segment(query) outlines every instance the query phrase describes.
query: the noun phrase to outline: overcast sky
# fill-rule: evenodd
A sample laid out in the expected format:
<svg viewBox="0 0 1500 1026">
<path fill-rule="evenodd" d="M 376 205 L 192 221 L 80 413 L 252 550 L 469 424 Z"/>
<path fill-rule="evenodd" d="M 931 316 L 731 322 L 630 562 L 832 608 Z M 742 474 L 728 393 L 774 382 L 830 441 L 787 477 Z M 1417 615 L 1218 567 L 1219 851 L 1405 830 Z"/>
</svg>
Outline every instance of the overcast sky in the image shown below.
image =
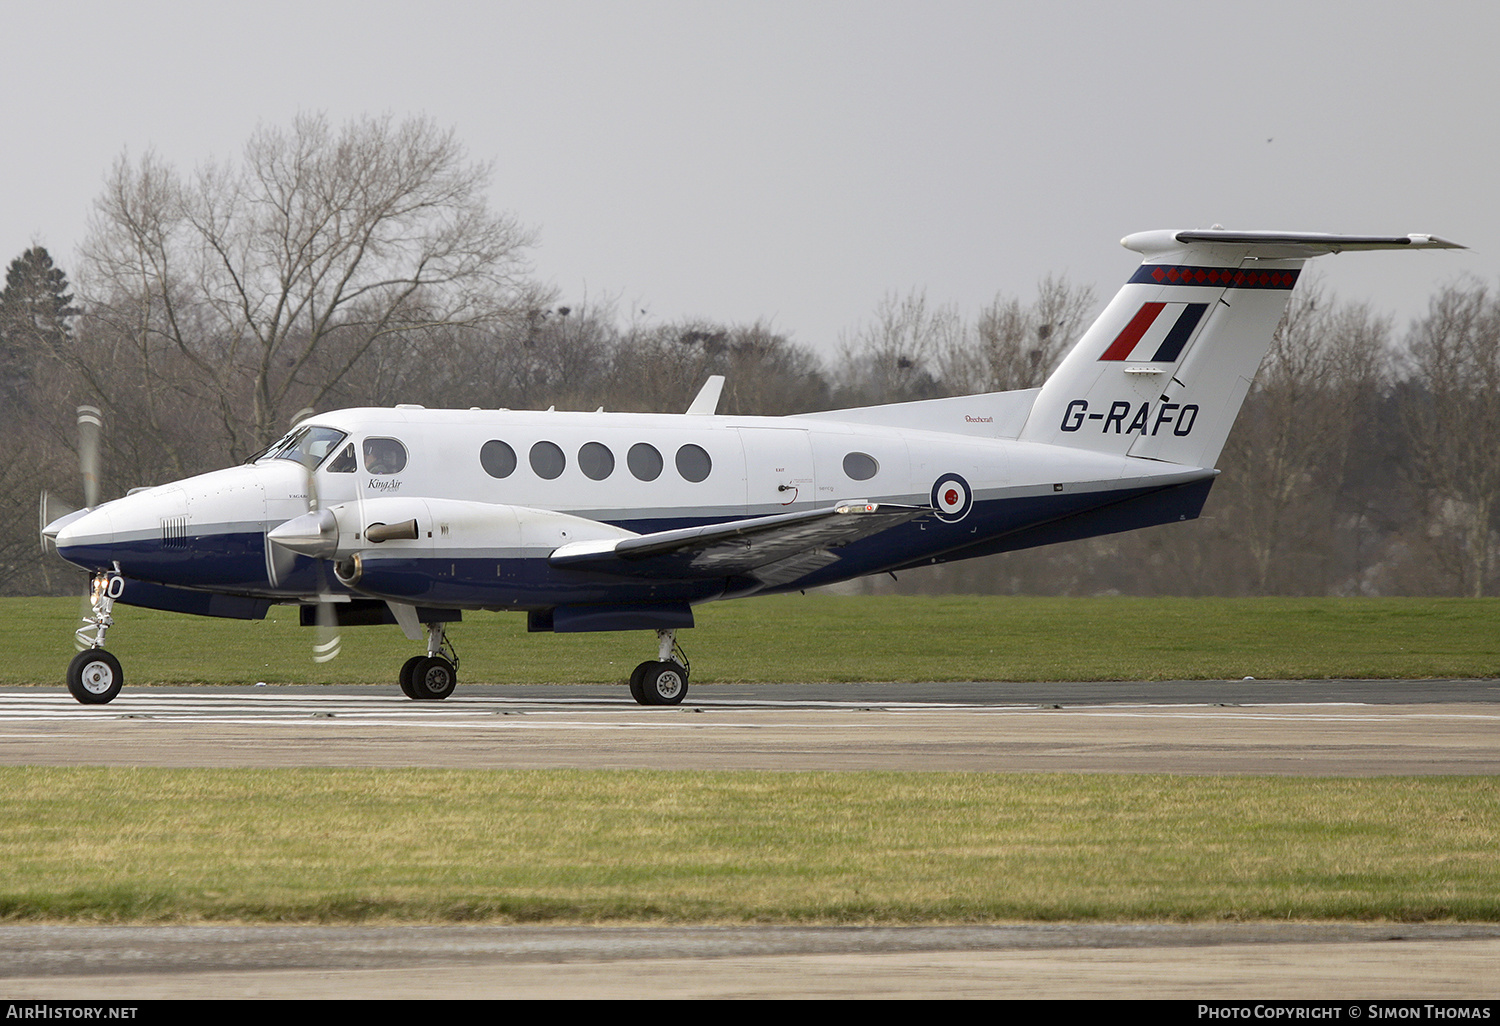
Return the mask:
<svg viewBox="0 0 1500 1026">
<path fill-rule="evenodd" d="M 475 160 L 494 161 L 493 203 L 539 230 L 534 268 L 570 302 L 608 297 L 656 319 L 760 320 L 825 354 L 872 313 L 884 294 L 917 288 L 971 317 L 999 291 L 1027 296 L 1040 275 L 1061 272 L 1110 296 L 1138 261 L 1117 242 L 1135 230 L 1210 226 L 1372 233 L 1434 232 L 1472 247 L 1470 252 L 1343 255 L 1318 261 L 1331 289 L 1409 322 L 1435 287 L 1468 273 L 1500 286 L 1500 3 L 1395 2 L 1120 3 L 864 2 L 388 2 L 124 3 L 0 0 L 0 264 L 39 241 L 70 274 L 105 172 L 118 155 L 153 150 L 185 171 L 206 158 L 234 156 L 258 124 L 286 126 L 299 111 L 325 111 L 335 123 L 362 114 L 424 114 L 455 130 Z"/>
</svg>

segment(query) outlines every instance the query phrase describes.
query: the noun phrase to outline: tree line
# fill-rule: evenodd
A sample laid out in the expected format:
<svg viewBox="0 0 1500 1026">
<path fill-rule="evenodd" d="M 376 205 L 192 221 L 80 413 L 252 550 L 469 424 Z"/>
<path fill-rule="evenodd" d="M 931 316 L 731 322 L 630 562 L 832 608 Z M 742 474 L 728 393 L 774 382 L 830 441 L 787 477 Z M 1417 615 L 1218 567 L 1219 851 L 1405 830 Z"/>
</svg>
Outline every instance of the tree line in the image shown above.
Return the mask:
<svg viewBox="0 0 1500 1026">
<path fill-rule="evenodd" d="M 287 128 L 258 130 L 239 159 L 180 172 L 152 155 L 119 159 L 108 174 L 71 279 L 39 245 L 12 260 L 0 296 L 0 410 L 7 443 L 0 452 L 0 593 L 31 594 L 75 590 L 79 576 L 39 550 L 37 496 L 45 488 L 81 504 L 74 408 L 85 404 L 103 411 L 102 494 L 107 497 L 243 461 L 308 411 L 360 405 L 680 411 L 709 374 L 726 375 L 721 413 L 774 415 L 1037 386 L 1082 333 L 1101 305 L 1091 289 L 1048 275 L 1025 296 L 1003 293 L 972 317 L 915 292 L 888 295 L 863 323 L 845 332 L 831 360 L 762 323 L 654 321 L 622 313 L 612 302 L 568 303 L 534 280 L 527 258 L 535 233 L 485 202 L 491 169 L 427 119 L 360 119 L 340 126 L 306 115 Z M 865 580 L 864 591 L 1069 594 L 1490 595 L 1497 587 L 1500 504 L 1500 299 L 1481 281 L 1460 281 L 1443 288 L 1405 333 L 1367 305 L 1341 301 L 1304 275 L 1219 462 L 1223 472 L 1199 521 Z"/>
</svg>

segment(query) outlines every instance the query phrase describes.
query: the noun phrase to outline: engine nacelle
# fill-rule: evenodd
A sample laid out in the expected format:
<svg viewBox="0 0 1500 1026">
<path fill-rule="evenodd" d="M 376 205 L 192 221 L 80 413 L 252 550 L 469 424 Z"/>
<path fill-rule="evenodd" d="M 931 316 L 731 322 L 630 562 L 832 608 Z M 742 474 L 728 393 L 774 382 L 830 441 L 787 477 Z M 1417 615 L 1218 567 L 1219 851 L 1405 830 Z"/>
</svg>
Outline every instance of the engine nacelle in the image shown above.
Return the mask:
<svg viewBox="0 0 1500 1026">
<path fill-rule="evenodd" d="M 415 497 L 388 497 L 342 503 L 289 520 L 268 533 L 271 542 L 304 555 L 335 561 L 335 573 L 346 586 L 356 587 L 363 576 L 364 565 L 372 558 L 395 557 L 405 562 L 416 560 L 545 558 L 558 547 L 575 542 L 610 540 L 633 536 L 633 532 L 589 519 L 554 511 L 522 506 Z"/>
</svg>

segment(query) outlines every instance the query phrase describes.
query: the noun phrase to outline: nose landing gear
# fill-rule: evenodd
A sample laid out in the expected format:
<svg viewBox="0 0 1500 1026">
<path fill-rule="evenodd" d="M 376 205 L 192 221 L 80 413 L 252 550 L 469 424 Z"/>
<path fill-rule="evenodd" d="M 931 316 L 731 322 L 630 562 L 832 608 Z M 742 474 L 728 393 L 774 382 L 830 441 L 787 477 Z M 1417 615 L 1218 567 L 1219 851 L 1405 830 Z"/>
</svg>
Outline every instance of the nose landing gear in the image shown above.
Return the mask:
<svg viewBox="0 0 1500 1026">
<path fill-rule="evenodd" d="M 659 646 L 659 660 L 640 663 L 632 673 L 630 679 L 630 690 L 633 698 L 641 705 L 677 705 L 683 701 L 688 689 L 689 662 L 681 646 L 676 643 L 676 629 L 657 630 Z"/>
<path fill-rule="evenodd" d="M 106 704 L 117 696 L 125 682 L 119 660 L 103 648 L 108 628 L 113 625 L 112 610 L 114 602 L 123 593 L 124 579 L 116 570 L 96 572 L 91 581 L 89 597 L 90 610 L 74 634 L 80 650 L 70 663 L 67 673 L 67 686 L 73 697 L 82 704 Z"/>
</svg>

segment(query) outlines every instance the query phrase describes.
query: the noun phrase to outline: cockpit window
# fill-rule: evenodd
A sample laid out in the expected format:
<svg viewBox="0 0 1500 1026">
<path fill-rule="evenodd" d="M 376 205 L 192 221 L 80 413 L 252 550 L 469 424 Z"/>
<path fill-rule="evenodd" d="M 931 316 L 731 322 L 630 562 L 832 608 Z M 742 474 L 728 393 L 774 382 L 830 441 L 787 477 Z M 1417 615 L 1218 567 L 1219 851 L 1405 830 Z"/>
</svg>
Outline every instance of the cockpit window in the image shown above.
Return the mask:
<svg viewBox="0 0 1500 1026">
<path fill-rule="evenodd" d="M 407 452 L 404 445 L 394 438 L 372 437 L 365 440 L 363 444 L 363 453 L 366 470 L 370 475 L 388 475 L 397 473 L 404 469 L 407 461 Z"/>
<path fill-rule="evenodd" d="M 346 437 L 345 433 L 332 428 L 315 426 L 298 427 L 269 448 L 261 458 L 294 460 L 314 470 Z"/>
<path fill-rule="evenodd" d="M 329 462 L 326 469 L 328 473 L 354 473 L 357 468 L 354 446 L 352 442 L 345 446 L 341 452 Z"/>
</svg>

